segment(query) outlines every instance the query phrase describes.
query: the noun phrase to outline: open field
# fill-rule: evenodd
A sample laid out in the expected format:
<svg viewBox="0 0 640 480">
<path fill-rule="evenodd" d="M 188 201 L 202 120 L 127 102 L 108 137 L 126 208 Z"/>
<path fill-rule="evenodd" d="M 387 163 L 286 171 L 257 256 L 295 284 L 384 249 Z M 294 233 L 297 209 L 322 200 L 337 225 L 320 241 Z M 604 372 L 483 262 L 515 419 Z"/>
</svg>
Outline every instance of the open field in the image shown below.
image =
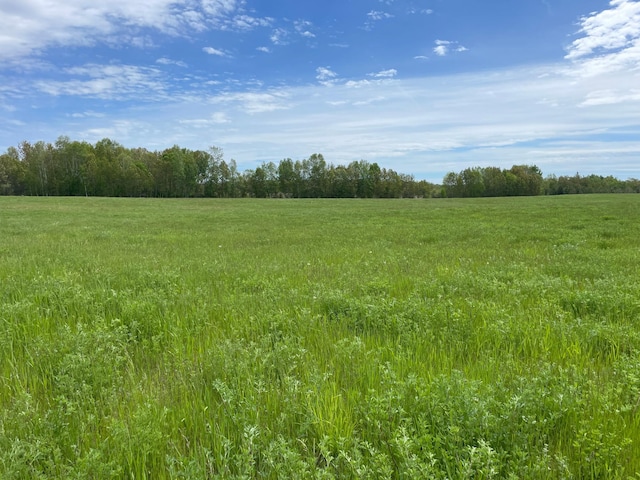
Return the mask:
<svg viewBox="0 0 640 480">
<path fill-rule="evenodd" d="M 634 478 L 640 468 L 640 196 L 636 195 L 584 196 L 441 200 L 193 200 L 0 197 L 0 479 L 97 478 L 173 479 L 234 478 Z"/>
</svg>

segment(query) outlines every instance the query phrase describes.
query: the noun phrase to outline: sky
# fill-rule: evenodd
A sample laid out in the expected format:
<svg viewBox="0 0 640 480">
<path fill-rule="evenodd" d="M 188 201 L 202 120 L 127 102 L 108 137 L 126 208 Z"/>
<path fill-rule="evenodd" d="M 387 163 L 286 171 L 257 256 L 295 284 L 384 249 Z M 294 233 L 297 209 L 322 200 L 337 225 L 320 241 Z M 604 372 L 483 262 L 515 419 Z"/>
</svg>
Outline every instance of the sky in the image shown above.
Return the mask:
<svg viewBox="0 0 640 480">
<path fill-rule="evenodd" d="M 129 148 L 165 149 L 174 145 L 195 150 L 222 147 L 226 160 L 235 159 L 240 170 L 255 168 L 264 162 L 306 158 L 321 152 L 328 163 L 345 165 L 359 159 L 439 184 L 446 173 L 476 166 L 509 168 L 515 164 L 536 164 L 545 175 L 613 175 L 621 179 L 640 178 L 640 0 L 340 0 L 308 1 L 294 0 L 0 0 L 0 152 L 25 140 L 53 142 L 60 136 L 93 143 L 107 137 Z"/>
</svg>

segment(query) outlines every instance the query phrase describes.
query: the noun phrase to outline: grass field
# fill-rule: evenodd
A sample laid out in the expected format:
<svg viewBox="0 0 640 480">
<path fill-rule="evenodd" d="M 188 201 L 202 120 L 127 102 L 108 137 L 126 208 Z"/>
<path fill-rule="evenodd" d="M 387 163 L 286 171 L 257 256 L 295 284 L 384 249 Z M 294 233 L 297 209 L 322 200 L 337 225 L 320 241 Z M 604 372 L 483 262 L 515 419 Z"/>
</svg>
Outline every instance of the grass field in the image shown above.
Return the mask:
<svg viewBox="0 0 640 480">
<path fill-rule="evenodd" d="M 590 196 L 461 200 L 178 200 L 76 198 L 0 198 L 0 479 L 100 478 L 171 479 L 239 478 L 576 478 L 638 478 L 640 463 L 640 195 Z"/>
</svg>

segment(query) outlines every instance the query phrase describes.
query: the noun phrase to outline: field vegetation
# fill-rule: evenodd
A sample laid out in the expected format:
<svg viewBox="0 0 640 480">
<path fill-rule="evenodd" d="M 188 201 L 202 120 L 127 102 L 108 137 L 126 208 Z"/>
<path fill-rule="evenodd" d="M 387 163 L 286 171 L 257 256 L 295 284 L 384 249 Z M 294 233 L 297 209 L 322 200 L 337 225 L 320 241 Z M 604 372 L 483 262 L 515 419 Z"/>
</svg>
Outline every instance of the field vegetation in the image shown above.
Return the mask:
<svg viewBox="0 0 640 480">
<path fill-rule="evenodd" d="M 107 478 L 153 479 L 258 478 L 376 479 L 451 478 L 636 478 L 640 470 L 640 196 L 632 194 L 424 200 L 255 200 L 0 197 L 0 477 L 4 479 Z"/>
</svg>

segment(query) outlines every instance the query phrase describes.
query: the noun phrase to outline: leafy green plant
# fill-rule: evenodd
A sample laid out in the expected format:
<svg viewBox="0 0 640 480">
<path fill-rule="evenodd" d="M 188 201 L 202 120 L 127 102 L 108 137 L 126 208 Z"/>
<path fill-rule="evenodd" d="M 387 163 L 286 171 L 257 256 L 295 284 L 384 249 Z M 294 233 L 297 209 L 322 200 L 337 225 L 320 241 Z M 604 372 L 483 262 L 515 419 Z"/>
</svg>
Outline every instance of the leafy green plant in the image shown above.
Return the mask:
<svg viewBox="0 0 640 480">
<path fill-rule="evenodd" d="M 101 198 L 0 198 L 0 432 L 0 478 L 354 478 L 629 478 L 640 473 L 640 381 L 639 286 L 640 210 L 636 196 L 598 196 L 390 201 L 302 200 L 298 201 L 109 199 Z"/>
</svg>

